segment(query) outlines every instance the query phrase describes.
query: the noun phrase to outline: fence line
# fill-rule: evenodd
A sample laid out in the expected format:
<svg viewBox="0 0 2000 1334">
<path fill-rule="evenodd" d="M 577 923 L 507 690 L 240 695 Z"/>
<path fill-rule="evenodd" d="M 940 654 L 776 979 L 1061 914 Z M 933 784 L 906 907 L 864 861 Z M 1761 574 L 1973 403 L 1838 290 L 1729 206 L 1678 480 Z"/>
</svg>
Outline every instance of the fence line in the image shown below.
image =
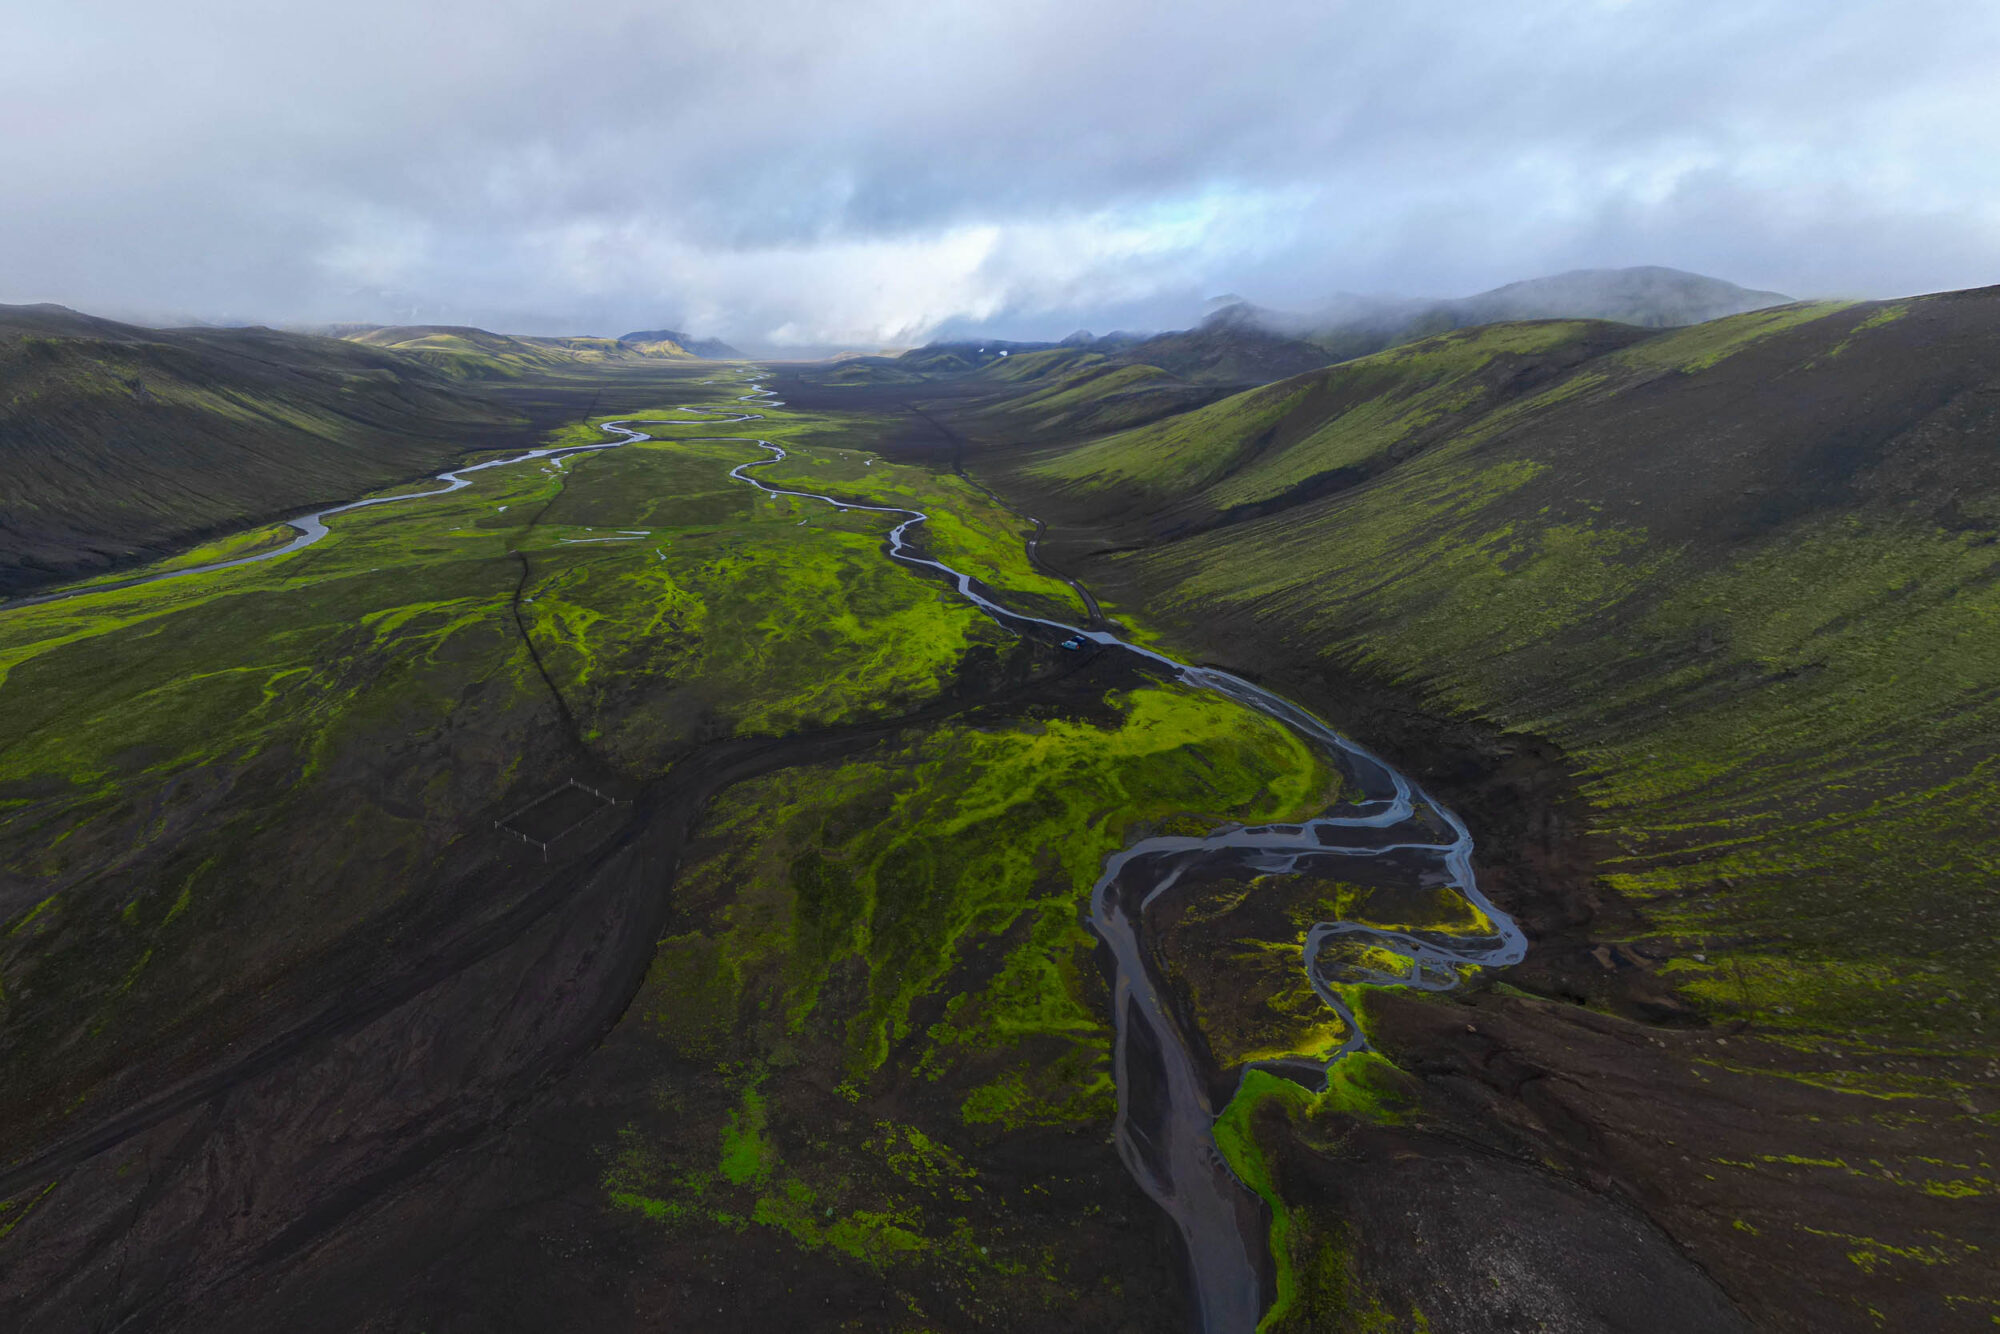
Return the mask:
<svg viewBox="0 0 2000 1334">
<path fill-rule="evenodd" d="M 600 811 L 592 810 L 545 840 L 536 840 L 513 826 L 511 822 L 571 788 L 579 789 L 591 795 L 607 806 L 630 804 L 630 800 L 613 797 L 574 777 L 570 777 L 562 784 L 538 796 L 493 822 L 495 828 L 510 833 L 524 842 L 540 849 L 547 861 L 550 846 L 594 817 Z"/>
</svg>

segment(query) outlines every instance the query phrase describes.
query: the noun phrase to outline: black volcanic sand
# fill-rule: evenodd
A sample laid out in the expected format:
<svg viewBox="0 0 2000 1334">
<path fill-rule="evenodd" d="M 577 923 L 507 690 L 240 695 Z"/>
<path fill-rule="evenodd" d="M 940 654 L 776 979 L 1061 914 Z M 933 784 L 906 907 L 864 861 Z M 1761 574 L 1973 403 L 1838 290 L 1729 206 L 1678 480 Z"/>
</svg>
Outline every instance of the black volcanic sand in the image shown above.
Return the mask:
<svg viewBox="0 0 2000 1334">
<path fill-rule="evenodd" d="M 369 923 L 349 951 L 244 1015 L 227 1061 L 203 1071 L 137 1067 L 124 1087 L 169 1087 L 77 1133 L 59 1134 L 0 1178 L 0 1192 L 24 1200 L 62 1174 L 11 1251 L 3 1312 L 9 1328 L 343 1329 L 756 1328 L 1055 1325 L 1134 1330 L 1176 1327 L 1185 1317 L 1173 1238 L 1103 1138 L 1046 1130 L 986 1131 L 975 1148 L 981 1195 L 951 1202 L 983 1234 L 1015 1238 L 1025 1255 L 1048 1253 L 1059 1268 L 969 1290 L 946 1269 L 888 1283 L 836 1255 L 798 1248 L 773 1229 L 669 1228 L 605 1207 L 605 1147 L 641 1126 L 651 1142 L 711 1155 L 738 1093 L 709 1050 L 691 1050 L 649 1016 L 646 975 L 660 938 L 703 926 L 727 888 L 676 884 L 676 868 L 705 855 L 700 813 L 718 790 L 756 774 L 865 753 L 906 731 L 954 718 L 991 725 L 1027 712 L 1099 708 L 1106 689 L 1129 684 L 1115 658 L 1075 659 L 1025 647 L 1000 675 L 898 718 L 776 739 L 710 742 L 615 807 L 541 853 L 497 834 L 455 881 L 439 887 L 437 915 L 417 923 Z M 816 1126 L 843 1141 L 887 1121 L 954 1128 L 965 1082 L 916 1080 L 894 1063 L 858 1097 L 839 1094 L 840 1070 L 810 1052 L 772 1053 L 774 1127 Z M 964 986 L 994 965 L 991 957 L 966 962 Z"/>
</svg>

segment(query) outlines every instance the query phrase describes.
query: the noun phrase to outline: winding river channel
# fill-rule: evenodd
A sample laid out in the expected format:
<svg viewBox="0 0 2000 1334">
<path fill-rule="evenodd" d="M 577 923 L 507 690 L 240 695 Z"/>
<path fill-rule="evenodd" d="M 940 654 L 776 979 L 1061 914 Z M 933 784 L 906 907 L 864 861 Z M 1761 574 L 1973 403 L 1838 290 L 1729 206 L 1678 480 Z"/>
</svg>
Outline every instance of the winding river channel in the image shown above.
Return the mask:
<svg viewBox="0 0 2000 1334">
<path fill-rule="evenodd" d="M 1225 1162 L 1212 1135 L 1216 1114 L 1189 1043 L 1145 960 L 1145 910 L 1185 878 L 1221 874 L 1283 875 L 1330 871 L 1347 859 L 1395 859 L 1414 883 L 1448 885 L 1479 910 L 1494 931 L 1478 935 L 1388 930 L 1340 920 L 1317 922 L 1307 931 L 1300 962 L 1315 993 L 1343 1020 L 1350 1037 L 1320 1068 L 1365 1045 L 1360 1025 L 1334 988 L 1336 981 L 1442 990 L 1458 986 L 1469 969 L 1511 965 L 1525 956 L 1525 936 L 1479 889 L 1471 863 L 1473 842 L 1464 822 L 1410 780 L 1300 707 L 1230 672 L 1185 663 L 1102 630 L 1021 614 L 990 598 L 972 576 L 915 551 L 909 533 L 929 516 L 918 510 L 863 504 L 771 485 L 750 475 L 787 457 L 781 446 L 757 439 L 771 457 L 739 465 L 730 475 L 772 495 L 821 501 L 841 509 L 900 515 L 886 542 L 891 559 L 945 575 L 962 595 L 1007 629 L 1054 638 L 1074 637 L 1132 655 L 1184 685 L 1221 694 L 1292 729 L 1339 769 L 1359 798 L 1298 823 L 1227 827 L 1203 836 L 1163 836 L 1141 839 L 1109 857 L 1092 891 L 1089 921 L 1114 955 L 1115 1076 L 1120 1095 L 1116 1137 L 1121 1156 L 1139 1184 L 1175 1221 L 1186 1245 L 1198 1328 L 1204 1334 L 1249 1334 L 1264 1309 L 1262 1204 Z M 1347 943 L 1373 947 L 1361 957 L 1394 962 L 1392 967 L 1357 961 Z M 755 386 L 743 400 L 779 404 L 772 391 Z M 1141 1062 L 1150 1098 L 1134 1097 Z"/>
<path fill-rule="evenodd" d="M 1193 1050 L 1147 961 L 1146 910 L 1184 881 L 1221 876 L 1325 874 L 1357 859 L 1395 863 L 1399 875 L 1425 887 L 1448 886 L 1477 908 L 1494 930 L 1476 935 L 1391 930 L 1338 920 L 1318 922 L 1306 932 L 1299 963 L 1316 994 L 1343 1020 L 1349 1037 L 1318 1068 L 1366 1045 L 1358 1023 L 1334 987 L 1352 981 L 1439 991 L 1458 985 L 1470 969 L 1505 966 L 1523 958 L 1526 940 L 1514 922 L 1482 896 L 1471 867 L 1472 839 L 1462 820 L 1387 763 L 1342 736 L 1304 709 L 1230 672 L 1185 663 L 1104 630 L 1026 615 L 999 604 L 972 576 L 918 552 L 910 534 L 929 517 L 919 510 L 866 504 L 768 484 L 752 474 L 787 457 L 781 446 L 751 437 L 699 437 L 752 442 L 770 455 L 735 467 L 728 475 L 765 493 L 898 517 L 886 540 L 890 559 L 944 576 L 962 596 L 1010 631 L 1046 639 L 1079 638 L 1102 649 L 1134 655 L 1156 673 L 1190 687 L 1217 693 L 1289 727 L 1342 773 L 1349 799 L 1299 823 L 1223 827 L 1204 836 L 1158 836 L 1136 841 L 1108 858 L 1092 890 L 1089 921 L 1114 956 L 1115 1073 L 1120 1099 L 1115 1134 L 1121 1157 L 1141 1187 L 1175 1222 L 1186 1245 L 1198 1329 L 1205 1334 L 1248 1334 L 1263 1312 L 1263 1205 L 1226 1164 L 1212 1135 L 1216 1113 Z M 594 445 L 541 448 L 437 474 L 441 488 L 343 503 L 289 521 L 299 535 L 284 546 L 245 557 L 15 600 L 1 610 L 231 568 L 288 555 L 327 537 L 326 519 L 362 508 L 440 496 L 470 486 L 469 474 L 517 463 L 607 449 L 654 438 L 626 422 L 602 427 L 620 439 Z M 760 414 L 685 405 L 689 427 L 756 421 Z M 778 407 L 776 395 L 753 380 L 741 403 Z"/>
</svg>

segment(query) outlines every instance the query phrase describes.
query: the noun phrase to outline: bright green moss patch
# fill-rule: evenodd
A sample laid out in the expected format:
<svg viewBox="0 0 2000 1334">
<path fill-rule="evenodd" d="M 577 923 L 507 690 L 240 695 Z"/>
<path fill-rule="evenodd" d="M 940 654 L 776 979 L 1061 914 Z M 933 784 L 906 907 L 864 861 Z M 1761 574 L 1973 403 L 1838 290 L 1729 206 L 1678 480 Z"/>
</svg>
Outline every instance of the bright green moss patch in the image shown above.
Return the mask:
<svg viewBox="0 0 2000 1334">
<path fill-rule="evenodd" d="M 1326 1087 L 1319 1105 L 1359 1119 L 1381 1124 L 1394 1124 L 1405 1119 L 1414 1107 L 1414 1081 L 1386 1058 L 1374 1051 L 1363 1050 L 1351 1053 L 1334 1062 L 1329 1068 Z"/>
<path fill-rule="evenodd" d="M 968 1115 L 1011 1122 L 1100 1116 L 1109 1105 L 1104 1020 L 1083 995 L 1090 942 L 1076 911 L 1100 864 L 1140 822 L 1203 811 L 1208 824 L 1298 817 L 1322 803 L 1332 778 L 1293 734 L 1216 696 L 1159 687 L 1113 698 L 1110 715 L 1089 721 L 1052 717 L 1016 730 L 943 729 L 881 759 L 746 784 L 717 806 L 718 830 L 756 855 L 725 854 L 745 886 L 728 912 L 726 941 L 767 960 L 784 953 L 782 1010 L 796 1027 L 825 1025 L 818 995 L 827 978 L 858 966 L 866 980 L 864 1008 L 843 1018 L 847 1059 L 862 1073 L 879 1066 L 893 1041 L 910 1035 L 908 1014 L 918 999 L 944 983 L 975 943 L 1012 940 L 986 982 L 954 1000 L 929 1033 L 924 1068 L 935 1076 L 976 1055 L 1020 1050 L 1028 1042 L 1057 1044 L 973 1102 Z M 1046 1109 L 1032 1112 L 1014 1094 L 1033 1089 Z"/>
<path fill-rule="evenodd" d="M 1880 1269 L 1903 1265 L 1915 1265 L 1925 1267 L 1952 1266 L 1965 1263 L 1978 1253 L 1979 1248 L 1969 1243 L 1940 1240 L 1937 1244 L 1915 1245 L 1898 1245 L 1869 1236 L 1799 1224 L 1799 1230 L 1810 1235 L 1835 1239 L 1851 1245 L 1846 1257 L 1850 1262 L 1871 1275 Z"/>
<path fill-rule="evenodd" d="M 1256 1069 L 1246 1071 L 1233 1098 L 1213 1123 L 1216 1144 L 1239 1179 L 1270 1209 L 1269 1247 L 1275 1271 L 1275 1292 L 1259 1329 L 1277 1334 L 1336 1327 L 1369 1330 L 1428 1328 L 1420 1310 L 1398 1319 L 1359 1279 L 1345 1250 L 1344 1226 L 1287 1196 L 1276 1145 L 1303 1132 L 1310 1143 L 1336 1134 L 1339 1115 L 1371 1120 L 1396 1119 L 1408 1079 L 1377 1055 L 1361 1051 L 1336 1062 L 1333 1071 L 1354 1067 L 1318 1096 L 1291 1081 Z"/>
<path fill-rule="evenodd" d="M 954 569 L 969 573 L 1025 608 L 1073 616 L 1083 612 L 1081 601 L 1067 583 L 1034 570 L 1024 551 L 1029 526 L 966 480 L 891 463 L 859 451 L 789 446 L 788 458 L 771 468 L 758 470 L 759 479 L 771 485 L 810 491 L 860 503 L 905 507 L 931 516 L 915 533 L 929 555 Z M 820 502 L 801 502 L 801 517 L 826 510 Z M 782 422 L 772 432 L 783 442 Z M 895 521 L 884 516 L 882 528 Z"/>
<path fill-rule="evenodd" d="M 1858 333 L 1887 325 L 1903 318 L 1910 313 L 1911 306 L 1907 302 L 1885 303 L 1873 314 L 1855 325 L 1853 332 Z"/>
<path fill-rule="evenodd" d="M 722 1133 L 719 1170 L 723 1178 L 733 1185 L 742 1186 L 762 1183 L 769 1177 L 776 1159 L 776 1150 L 765 1134 L 767 1115 L 764 1100 L 753 1085 L 746 1089 L 739 1109 L 731 1115 Z"/>
<path fill-rule="evenodd" d="M 931 517 L 914 535 L 931 557 L 973 576 L 1030 610 L 1059 615 L 1081 615 L 1083 605 L 1069 584 L 1036 571 L 1024 552 L 1029 525 L 976 485 L 960 477 L 889 462 L 863 445 L 844 442 L 868 437 L 851 422 L 833 431 L 823 417 L 753 402 L 742 406 L 759 415 L 755 421 L 734 424 L 675 417 L 668 408 L 608 417 L 632 422 L 682 450 L 728 451 L 730 466 L 769 457 L 752 442 L 766 439 L 787 450 L 784 460 L 753 471 L 759 483 L 828 495 L 840 501 L 920 510 Z M 760 495 L 738 481 L 724 484 L 740 490 L 747 511 L 785 524 L 865 534 L 876 542 L 900 517 L 839 510 L 820 501 Z M 726 446 L 701 439 L 721 435 L 739 436 L 743 444 Z"/>
<path fill-rule="evenodd" d="M 934 1080 L 967 1056 L 1011 1049 L 1035 1039 L 1060 1041 L 1062 1054 L 1038 1063 L 1021 1062 L 973 1090 L 963 1101 L 961 1115 L 968 1124 L 996 1124 L 1012 1130 L 1031 1125 L 1062 1125 L 1101 1122 L 1115 1112 L 1115 1087 L 1102 1049 L 1104 1023 L 1095 1006 L 1083 1004 L 1084 980 L 1079 974 L 1093 946 L 1073 904 L 1052 897 L 1027 910 L 1025 938 L 1007 953 L 999 972 L 982 992 L 956 995 L 947 1005 L 942 1020 L 928 1028 L 929 1047 L 917 1069 Z"/>
<path fill-rule="evenodd" d="M 1869 330 L 1876 329 L 1897 321 L 1910 313 L 1909 303 L 1891 303 L 1884 305 L 1873 314 L 1855 324 L 1847 337 L 1827 350 L 1813 364 L 1817 365 L 1845 355 L 1853 347 L 1855 338 Z"/>
<path fill-rule="evenodd" d="M 1791 304 L 1723 318 L 1674 331 L 1643 343 L 1618 356 L 1628 364 L 1667 367 L 1691 374 L 1709 369 L 1748 346 L 1849 308 L 1853 302 L 1820 301 Z"/>
</svg>

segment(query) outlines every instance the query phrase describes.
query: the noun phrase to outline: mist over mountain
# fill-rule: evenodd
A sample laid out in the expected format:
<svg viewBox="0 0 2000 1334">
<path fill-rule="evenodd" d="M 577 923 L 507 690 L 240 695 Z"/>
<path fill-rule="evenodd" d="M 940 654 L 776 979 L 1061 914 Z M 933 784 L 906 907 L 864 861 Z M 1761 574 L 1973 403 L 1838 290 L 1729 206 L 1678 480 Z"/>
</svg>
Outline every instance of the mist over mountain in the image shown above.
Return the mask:
<svg viewBox="0 0 2000 1334">
<path fill-rule="evenodd" d="M 1433 309 L 1449 313 L 1459 326 L 1517 320 L 1551 318 L 1594 318 L 1652 328 L 1684 326 L 1791 302 L 1794 298 L 1778 292 L 1751 290 L 1720 279 L 1659 266 L 1642 266 L 1622 269 L 1578 270 L 1514 283 L 1458 301 L 1440 302 Z"/>
<path fill-rule="evenodd" d="M 1549 319 L 1597 319 L 1644 328 L 1680 327 L 1789 303 L 1795 298 L 1777 292 L 1748 289 L 1726 280 L 1660 266 L 1641 266 L 1617 269 L 1583 269 L 1518 281 L 1464 298 L 1429 300 L 1344 294 L 1308 313 L 1267 310 L 1244 302 L 1226 305 L 1205 319 L 1203 328 L 1257 329 L 1302 340 L 1342 357 L 1356 356 L 1449 330 L 1510 321 Z"/>
<path fill-rule="evenodd" d="M 1454 329 L 1511 321 L 1589 318 L 1650 329 L 1678 327 L 1790 303 L 1792 298 L 1776 292 L 1750 290 L 1725 280 L 1658 266 L 1620 269 L 1579 270 L 1519 281 L 1465 298 L 1432 300 L 1342 294 L 1309 312 L 1269 309 L 1234 294 L 1211 298 L 1207 315 L 1190 328 L 1145 335 L 1122 332 L 1097 337 L 1082 329 L 1057 342 L 974 339 L 933 343 L 902 356 L 910 368 L 936 373 L 978 369 L 1008 355 L 1060 347 L 1159 368 L 1191 384 L 1260 384 Z"/>
</svg>

